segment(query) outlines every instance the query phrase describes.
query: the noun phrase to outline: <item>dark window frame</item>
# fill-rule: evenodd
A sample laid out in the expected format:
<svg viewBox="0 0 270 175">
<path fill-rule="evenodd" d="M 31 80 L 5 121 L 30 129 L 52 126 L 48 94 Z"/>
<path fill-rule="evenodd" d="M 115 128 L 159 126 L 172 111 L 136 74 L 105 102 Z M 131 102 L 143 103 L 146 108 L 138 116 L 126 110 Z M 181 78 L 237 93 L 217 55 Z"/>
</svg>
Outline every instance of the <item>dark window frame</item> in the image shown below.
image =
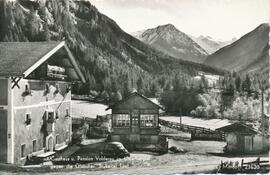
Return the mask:
<svg viewBox="0 0 270 175">
<path fill-rule="evenodd" d="M 59 139 L 60 135 L 58 134 L 56 134 L 55 137 L 55 144 L 61 144 L 59 143 L 60 137 Z"/>
<path fill-rule="evenodd" d="M 33 147 L 32 152 L 36 152 L 37 150 L 37 140 L 36 139 L 32 141 L 32 149 Z"/>
<path fill-rule="evenodd" d="M 26 158 L 26 144 L 22 144 L 21 147 L 21 158 Z"/>
<path fill-rule="evenodd" d="M 140 117 L 140 126 L 144 128 L 152 128 L 156 126 L 156 119 L 157 115 L 155 114 L 141 114 Z M 150 123 L 153 125 L 151 126 L 147 126 L 147 124 L 148 124 Z M 153 117 L 152 119 L 149 117 Z M 145 118 L 147 119 L 144 119 Z"/>
<path fill-rule="evenodd" d="M 32 122 L 31 118 L 31 114 L 29 113 L 25 113 L 25 122 L 26 126 L 30 126 Z"/>
<path fill-rule="evenodd" d="M 57 121 L 60 117 L 60 110 L 56 110 L 55 113 L 55 118 Z"/>
<path fill-rule="evenodd" d="M 118 113 L 120 114 L 113 114 L 112 119 L 113 117 L 113 127 L 116 128 L 129 128 L 131 125 L 130 121 L 131 115 L 127 113 L 120 113 L 122 114 Z"/>
</svg>

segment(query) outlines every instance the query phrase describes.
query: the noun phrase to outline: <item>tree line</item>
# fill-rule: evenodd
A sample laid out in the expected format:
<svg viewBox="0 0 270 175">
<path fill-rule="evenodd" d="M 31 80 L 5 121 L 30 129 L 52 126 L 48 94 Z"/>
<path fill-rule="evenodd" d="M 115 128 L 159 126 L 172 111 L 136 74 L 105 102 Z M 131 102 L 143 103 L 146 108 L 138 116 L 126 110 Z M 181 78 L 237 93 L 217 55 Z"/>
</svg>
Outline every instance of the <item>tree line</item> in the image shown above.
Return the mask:
<svg viewBox="0 0 270 175">
<path fill-rule="evenodd" d="M 188 86 L 179 88 L 177 85 L 179 80 L 175 78 L 174 82 L 175 86 L 172 90 L 163 92 L 160 99 L 161 104 L 166 108 L 166 112 L 175 115 L 185 115 L 209 119 L 212 118 L 225 118 L 239 120 L 259 120 L 261 115 L 261 101 L 263 97 L 265 113 L 269 107 L 269 75 L 260 73 L 239 73 L 233 72 L 220 77 L 218 81 L 210 85 L 203 75 L 195 87 L 185 84 Z"/>
</svg>

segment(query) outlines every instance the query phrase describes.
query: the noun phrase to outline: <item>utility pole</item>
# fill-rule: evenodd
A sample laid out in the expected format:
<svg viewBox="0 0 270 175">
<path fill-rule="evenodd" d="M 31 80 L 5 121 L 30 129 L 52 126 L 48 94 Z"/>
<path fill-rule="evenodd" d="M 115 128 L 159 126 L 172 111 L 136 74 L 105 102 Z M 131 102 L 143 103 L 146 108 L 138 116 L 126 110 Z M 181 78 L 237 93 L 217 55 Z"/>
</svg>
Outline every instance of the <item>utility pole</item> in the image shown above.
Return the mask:
<svg viewBox="0 0 270 175">
<path fill-rule="evenodd" d="M 268 121 L 265 121 L 264 110 L 264 89 L 262 89 L 261 92 L 261 119 L 262 131 L 264 134 L 265 130 L 265 124 L 267 123 L 264 123 Z"/>
<path fill-rule="evenodd" d="M 265 132 L 267 124 L 267 122 L 268 122 L 270 121 L 266 121 L 266 119 L 264 111 L 264 92 L 269 90 L 266 89 L 268 89 L 267 86 L 267 81 L 265 80 L 261 80 L 260 82 L 259 80 L 259 84 L 261 91 L 261 129 L 263 133 Z"/>
<path fill-rule="evenodd" d="M 180 129 L 182 126 L 182 111 L 180 107 L 179 113 L 180 115 L 179 119 L 180 121 L 179 120 L 180 125 Z"/>
</svg>

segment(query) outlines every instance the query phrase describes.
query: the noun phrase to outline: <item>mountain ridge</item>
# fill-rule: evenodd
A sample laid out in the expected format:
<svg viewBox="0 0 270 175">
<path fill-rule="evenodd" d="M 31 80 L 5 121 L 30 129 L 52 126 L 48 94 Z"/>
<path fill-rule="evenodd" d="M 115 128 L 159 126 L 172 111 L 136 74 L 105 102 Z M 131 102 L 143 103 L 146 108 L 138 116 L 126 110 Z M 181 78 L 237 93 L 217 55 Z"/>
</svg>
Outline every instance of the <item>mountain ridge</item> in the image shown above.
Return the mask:
<svg viewBox="0 0 270 175">
<path fill-rule="evenodd" d="M 268 23 L 263 23 L 250 32 L 244 35 L 239 39 L 231 44 L 224 47 L 220 49 L 211 55 L 208 56 L 204 63 L 208 65 L 217 67 L 218 68 L 226 68 L 224 69 L 240 72 L 252 72 L 265 71 L 269 70 L 269 25 Z"/>
<path fill-rule="evenodd" d="M 136 32 L 134 36 L 145 43 L 150 45 L 158 50 L 159 50 L 169 55 L 179 59 L 202 63 L 208 54 L 205 50 L 201 47 L 186 34 L 175 27 L 174 25 L 170 24 L 163 24 L 165 25 L 160 25 L 154 28 L 147 29 L 136 34 Z"/>
<path fill-rule="evenodd" d="M 111 92 L 119 90 L 123 93 L 127 89 L 133 87 L 144 90 L 145 94 L 150 93 L 150 88 L 166 75 L 167 78 L 166 83 L 170 83 L 171 79 L 177 74 L 187 77 L 196 75 L 198 71 L 204 71 L 211 72 L 215 74 L 224 74 L 223 70 L 188 61 L 178 60 L 159 51 L 144 43 L 123 31 L 114 20 L 99 12 L 90 2 L 84 1 L 58 0 L 60 1 L 48 0 L 39 1 L 21 0 L 15 1 L 0 1 L 0 23 L 4 25 L 0 29 L 0 41 L 56 41 L 65 40 L 78 62 L 87 81 L 85 85 L 78 87 L 78 93 L 88 93 L 90 89 L 95 89 L 99 91 L 105 90 Z"/>
<path fill-rule="evenodd" d="M 234 39 L 233 39 L 229 41 L 223 41 L 217 40 L 209 36 L 204 36 L 200 35 L 199 37 L 190 36 L 191 38 L 203 48 L 206 50 L 209 55 L 212 54 L 221 48 L 226 46 L 227 45 L 228 45 L 235 41 Z"/>
</svg>

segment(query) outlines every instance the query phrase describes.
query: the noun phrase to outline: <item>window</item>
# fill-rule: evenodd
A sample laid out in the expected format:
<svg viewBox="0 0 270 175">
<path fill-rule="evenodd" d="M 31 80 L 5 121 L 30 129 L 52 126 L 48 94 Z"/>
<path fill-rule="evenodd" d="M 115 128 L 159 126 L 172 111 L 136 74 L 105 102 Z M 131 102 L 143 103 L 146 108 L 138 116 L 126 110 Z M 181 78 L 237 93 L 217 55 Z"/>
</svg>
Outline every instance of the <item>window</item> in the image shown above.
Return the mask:
<svg viewBox="0 0 270 175">
<path fill-rule="evenodd" d="M 58 84 L 56 84 L 55 89 L 54 95 L 55 93 L 55 95 L 60 92 L 60 89 Z"/>
<path fill-rule="evenodd" d="M 54 113 L 55 112 L 48 112 L 48 118 L 47 122 L 50 123 L 54 123 L 55 122 Z"/>
<path fill-rule="evenodd" d="M 35 140 L 33 140 L 32 147 L 33 145 L 33 150 L 31 151 L 36 152 L 37 149 L 36 148 L 37 141 Z"/>
<path fill-rule="evenodd" d="M 55 112 L 55 119 L 59 119 L 60 113 L 59 109 L 58 111 L 57 109 Z"/>
<path fill-rule="evenodd" d="M 138 126 L 138 118 L 136 117 L 132 117 L 132 126 Z"/>
<path fill-rule="evenodd" d="M 50 88 L 49 84 L 46 84 L 45 87 L 45 93 L 44 91 L 45 95 L 46 95 L 50 93 Z"/>
<path fill-rule="evenodd" d="M 143 127 L 151 127 L 155 126 L 155 115 L 149 114 L 141 114 L 140 119 L 142 128 Z"/>
<path fill-rule="evenodd" d="M 71 89 L 71 87 L 72 86 L 68 85 L 66 87 L 66 93 L 69 93 Z"/>
<path fill-rule="evenodd" d="M 68 142 L 70 138 L 70 134 L 69 131 L 66 131 L 66 141 Z"/>
<path fill-rule="evenodd" d="M 26 144 L 22 144 L 24 145 L 21 145 L 21 158 L 22 158 L 26 157 Z"/>
<path fill-rule="evenodd" d="M 26 126 L 29 126 L 31 123 L 31 117 L 29 113 L 28 112 L 25 116 L 25 122 Z"/>
<path fill-rule="evenodd" d="M 57 144 L 59 144 L 59 134 L 57 134 L 55 138 L 56 145 Z"/>
<path fill-rule="evenodd" d="M 132 126 L 138 126 L 139 122 L 138 123 L 139 119 L 139 114 L 137 113 L 133 113 L 132 116 Z"/>
<path fill-rule="evenodd" d="M 69 112 L 69 108 L 66 108 L 66 117 L 69 117 L 70 116 Z"/>
<path fill-rule="evenodd" d="M 27 83 L 25 86 L 25 91 L 29 91 L 30 89 L 29 90 L 29 85 Z"/>
<path fill-rule="evenodd" d="M 130 125 L 130 115 L 128 114 L 113 114 L 113 126 L 120 127 L 129 127 Z"/>
<path fill-rule="evenodd" d="M 30 95 L 31 95 L 31 91 L 28 84 L 25 84 L 25 89 L 23 93 L 22 94 L 23 97 Z"/>
</svg>

